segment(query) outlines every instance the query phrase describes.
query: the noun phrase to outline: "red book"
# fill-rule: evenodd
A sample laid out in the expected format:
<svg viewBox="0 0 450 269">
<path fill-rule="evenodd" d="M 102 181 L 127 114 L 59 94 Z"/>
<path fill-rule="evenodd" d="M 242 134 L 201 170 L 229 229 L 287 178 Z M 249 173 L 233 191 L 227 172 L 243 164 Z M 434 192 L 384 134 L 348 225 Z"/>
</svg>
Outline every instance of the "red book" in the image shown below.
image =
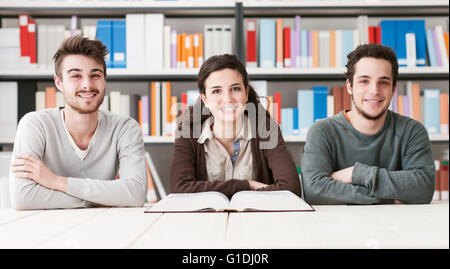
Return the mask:
<svg viewBox="0 0 450 269">
<path fill-rule="evenodd" d="M 332 87 L 332 93 L 334 97 L 334 114 L 337 114 L 341 112 L 343 108 L 343 96 L 342 87 L 340 86 L 334 86 L 336 87 Z"/>
<path fill-rule="evenodd" d="M 182 93 L 181 96 L 181 110 L 183 114 L 184 112 L 184 110 L 188 107 L 187 102 L 187 93 Z"/>
<path fill-rule="evenodd" d="M 252 19 L 250 19 L 246 21 L 247 46 L 246 51 L 246 66 L 249 67 L 257 67 L 256 45 L 256 29 L 257 25 L 256 20 Z"/>
<path fill-rule="evenodd" d="M 343 86 L 342 89 L 342 95 L 343 105 L 342 109 L 346 111 L 350 110 L 351 108 L 351 97 L 347 90 L 346 86 Z"/>
<path fill-rule="evenodd" d="M 274 110 L 275 114 L 274 117 L 278 124 L 281 124 L 281 93 L 279 92 L 275 92 L 274 95 L 274 103 L 275 105 Z"/>
<path fill-rule="evenodd" d="M 30 59 L 30 63 L 34 64 L 37 63 L 36 46 L 36 25 L 34 20 L 29 20 L 28 29 L 28 37 L 29 47 Z"/>
<path fill-rule="evenodd" d="M 368 26 L 369 41 L 368 39 L 369 44 L 376 43 L 375 28 L 374 26 Z"/>
<path fill-rule="evenodd" d="M 440 179 L 441 195 L 441 199 L 444 200 L 448 200 L 449 198 L 449 162 L 447 161 L 442 161 L 441 164 Z"/>
<path fill-rule="evenodd" d="M 283 42 L 284 40 L 284 67 L 291 67 L 291 51 L 290 30 L 291 32 L 290 27 L 284 27 L 283 34 L 284 32 Z"/>
<path fill-rule="evenodd" d="M 29 40 L 28 42 L 29 36 L 28 32 L 29 16 L 27 15 L 19 15 L 19 22 L 20 34 L 20 38 L 21 56 L 23 57 L 30 56 L 29 47 Z"/>
<path fill-rule="evenodd" d="M 376 26 L 374 27 L 375 33 L 375 41 L 377 44 L 381 44 L 381 26 Z"/>
</svg>

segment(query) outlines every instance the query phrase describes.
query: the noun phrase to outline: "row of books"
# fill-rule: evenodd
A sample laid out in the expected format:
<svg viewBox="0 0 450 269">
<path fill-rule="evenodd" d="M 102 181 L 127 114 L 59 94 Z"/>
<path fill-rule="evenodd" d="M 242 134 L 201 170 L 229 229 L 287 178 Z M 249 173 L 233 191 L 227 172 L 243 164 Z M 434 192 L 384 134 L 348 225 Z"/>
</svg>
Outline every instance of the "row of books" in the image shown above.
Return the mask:
<svg viewBox="0 0 450 269">
<path fill-rule="evenodd" d="M 267 108 L 269 112 L 280 125 L 284 135 L 305 135 L 312 124 L 318 120 L 332 116 L 342 111 L 351 109 L 352 105 L 351 98 L 347 91 L 345 86 L 336 86 L 332 87 L 322 86 L 313 86 L 312 89 L 299 89 L 297 92 L 297 107 L 286 107 L 281 103 L 282 92 L 274 92 L 273 96 L 269 96 Z M 396 93 L 393 97 L 390 105 L 390 109 L 395 112 L 414 119 L 422 123 L 426 128 L 430 135 L 449 134 L 449 94 L 438 89 L 421 89 L 418 83 L 408 82 L 405 89 L 406 95 Z M 251 83 L 260 96 L 267 96 L 267 81 L 252 81 Z"/>
<path fill-rule="evenodd" d="M 449 162 L 448 158 L 445 160 L 435 160 L 436 178 L 435 187 L 435 191 L 433 196 L 433 200 L 436 201 L 448 201 L 449 199 Z"/>
<path fill-rule="evenodd" d="M 84 26 L 80 29 L 80 19 L 76 16 L 72 16 L 70 30 L 63 25 L 51 24 L 38 24 L 27 15 L 19 15 L 19 28 L 0 28 L 0 65 L 7 67 L 16 66 L 47 68 L 53 65 L 52 58 L 61 43 L 65 38 L 79 34 L 89 38 L 101 40 L 109 52 L 105 60 L 108 68 L 148 68 L 152 69 L 165 68 L 199 68 L 205 59 L 213 55 L 228 53 L 232 55 L 232 38 L 231 25 L 225 24 L 208 24 L 204 26 L 204 33 L 179 33 L 168 25 L 164 25 L 164 14 L 127 14 L 125 20 L 98 20 L 95 26 Z"/>
<path fill-rule="evenodd" d="M 344 67 L 347 62 L 347 55 L 360 44 L 379 43 L 395 49 L 400 66 L 443 66 L 448 67 L 449 48 L 448 43 L 448 32 L 444 33 L 441 24 L 434 28 L 425 30 L 425 20 L 381 20 L 380 26 L 368 26 L 368 16 L 363 15 L 358 17 L 357 29 L 345 30 L 309 30 L 301 28 L 301 16 L 295 16 L 295 27 L 285 26 L 284 19 L 249 19 L 245 20 L 246 34 L 246 67 L 281 68 L 299 67 L 303 68 L 324 67 Z"/>
</svg>

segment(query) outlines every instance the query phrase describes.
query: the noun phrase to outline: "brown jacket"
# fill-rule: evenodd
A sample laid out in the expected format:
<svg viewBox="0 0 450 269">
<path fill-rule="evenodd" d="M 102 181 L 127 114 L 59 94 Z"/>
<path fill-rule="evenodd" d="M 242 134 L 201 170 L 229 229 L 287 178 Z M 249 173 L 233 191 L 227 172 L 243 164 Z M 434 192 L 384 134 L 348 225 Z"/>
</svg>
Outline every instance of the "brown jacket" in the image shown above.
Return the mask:
<svg viewBox="0 0 450 269">
<path fill-rule="evenodd" d="M 197 138 L 188 138 L 179 137 L 175 139 L 174 148 L 170 171 L 170 184 L 172 193 L 188 193 L 210 191 L 218 191 L 230 198 L 234 193 L 244 190 L 251 190 L 247 180 L 233 179 L 223 181 L 219 180 L 213 181 L 208 181 L 205 156 L 204 151 L 204 145 L 197 142 Z M 275 125 L 268 137 L 264 139 L 260 137 L 256 131 L 252 129 L 252 133 L 257 135 L 250 140 L 253 159 L 253 168 L 255 172 L 255 180 L 270 185 L 259 190 L 263 191 L 288 190 L 299 196 L 301 192 L 299 179 L 295 164 L 290 153 L 285 144 L 279 126 Z M 278 139 L 275 147 L 271 149 L 264 149 L 260 147 L 260 142 L 267 142 L 272 135 L 278 135 Z M 266 124 L 274 120 L 269 118 Z"/>
</svg>

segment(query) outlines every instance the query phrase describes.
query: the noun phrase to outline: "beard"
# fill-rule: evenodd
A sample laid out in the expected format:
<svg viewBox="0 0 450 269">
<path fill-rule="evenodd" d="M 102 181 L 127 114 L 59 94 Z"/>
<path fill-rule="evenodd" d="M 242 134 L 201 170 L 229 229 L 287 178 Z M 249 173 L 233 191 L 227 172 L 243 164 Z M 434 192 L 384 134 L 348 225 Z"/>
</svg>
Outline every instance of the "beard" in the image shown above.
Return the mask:
<svg viewBox="0 0 450 269">
<path fill-rule="evenodd" d="M 390 103 L 387 104 L 379 114 L 373 116 L 368 114 L 361 108 L 357 105 L 353 97 L 353 95 L 351 95 L 352 101 L 357 112 L 361 115 L 366 119 L 370 120 L 375 121 L 379 119 L 386 113 L 389 108 Z"/>
<path fill-rule="evenodd" d="M 92 89 L 94 90 L 86 91 L 77 91 L 75 94 L 75 99 L 71 98 L 65 98 L 66 102 L 66 105 L 70 106 L 71 108 L 81 114 L 88 114 L 96 112 L 102 103 L 104 99 L 105 92 L 103 90 L 103 93 L 97 100 L 95 104 L 91 104 L 87 107 L 85 108 L 81 106 L 81 105 L 77 103 L 76 99 L 80 93 L 94 93 L 98 95 L 100 95 L 100 91 L 96 89 Z"/>
</svg>

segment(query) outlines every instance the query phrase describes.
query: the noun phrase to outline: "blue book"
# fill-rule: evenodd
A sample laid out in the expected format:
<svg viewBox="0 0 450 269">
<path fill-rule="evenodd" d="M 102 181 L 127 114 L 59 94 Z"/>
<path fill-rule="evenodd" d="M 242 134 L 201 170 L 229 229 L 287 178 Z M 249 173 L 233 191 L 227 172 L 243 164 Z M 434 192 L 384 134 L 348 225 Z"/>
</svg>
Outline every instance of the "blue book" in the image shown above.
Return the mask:
<svg viewBox="0 0 450 269">
<path fill-rule="evenodd" d="M 425 21 L 423 20 L 411 20 L 410 23 L 410 32 L 412 32 L 415 34 L 416 46 L 416 66 L 426 66 L 426 38 Z"/>
<path fill-rule="evenodd" d="M 196 103 L 200 96 L 200 95 L 198 90 L 188 90 L 186 91 L 187 97 L 187 104 L 188 106 L 192 106 Z"/>
<path fill-rule="evenodd" d="M 406 34 L 410 32 L 410 21 L 408 20 L 399 20 L 395 22 L 396 28 L 395 27 L 396 44 L 396 54 L 399 66 L 407 66 L 407 62 L 406 43 Z"/>
<path fill-rule="evenodd" d="M 351 52 L 353 51 L 353 30 L 342 30 L 342 62 L 344 67 L 347 63 L 347 55 Z"/>
<path fill-rule="evenodd" d="M 293 108 L 281 108 L 281 129 L 283 136 L 288 136 L 293 134 Z"/>
<path fill-rule="evenodd" d="M 126 24 L 125 20 L 120 20 L 118 21 L 112 21 L 112 67 L 117 68 L 126 68 Z"/>
<path fill-rule="evenodd" d="M 395 32 L 396 28 L 396 21 L 394 20 L 381 20 L 380 24 L 381 32 L 381 44 L 387 46 L 391 48 L 396 52 L 397 48 L 396 47 L 396 36 Z"/>
<path fill-rule="evenodd" d="M 436 58 L 436 54 L 435 54 L 433 41 L 432 32 L 429 28 L 426 33 L 427 48 L 429 57 L 429 65 L 432 66 L 437 66 Z"/>
<path fill-rule="evenodd" d="M 309 89 L 305 90 L 298 90 L 297 93 L 297 99 L 298 115 L 300 135 L 306 135 L 309 128 L 313 123 L 314 117 L 314 94 L 312 89 Z"/>
<path fill-rule="evenodd" d="M 272 19 L 261 19 L 259 27 L 259 57 L 260 67 L 267 68 L 275 68 L 276 50 L 276 20 Z"/>
<path fill-rule="evenodd" d="M 436 134 L 440 133 L 440 89 L 424 89 L 424 125 L 427 130 L 429 135 Z"/>
<path fill-rule="evenodd" d="M 294 108 L 293 109 L 293 135 L 299 135 L 300 131 L 299 133 L 299 121 L 298 108 L 296 107 Z"/>
<path fill-rule="evenodd" d="M 112 44 L 112 21 L 110 20 L 98 20 L 97 23 L 97 32 L 96 34 L 97 40 L 101 41 L 103 45 L 105 45 L 107 49 L 108 53 L 105 57 L 105 61 L 107 69 L 112 67 L 112 51 L 113 53 Z"/>
<path fill-rule="evenodd" d="M 326 86 L 313 86 L 312 89 L 314 93 L 314 122 L 318 120 L 323 119 L 327 117 L 327 103 L 328 87 Z"/>
</svg>

